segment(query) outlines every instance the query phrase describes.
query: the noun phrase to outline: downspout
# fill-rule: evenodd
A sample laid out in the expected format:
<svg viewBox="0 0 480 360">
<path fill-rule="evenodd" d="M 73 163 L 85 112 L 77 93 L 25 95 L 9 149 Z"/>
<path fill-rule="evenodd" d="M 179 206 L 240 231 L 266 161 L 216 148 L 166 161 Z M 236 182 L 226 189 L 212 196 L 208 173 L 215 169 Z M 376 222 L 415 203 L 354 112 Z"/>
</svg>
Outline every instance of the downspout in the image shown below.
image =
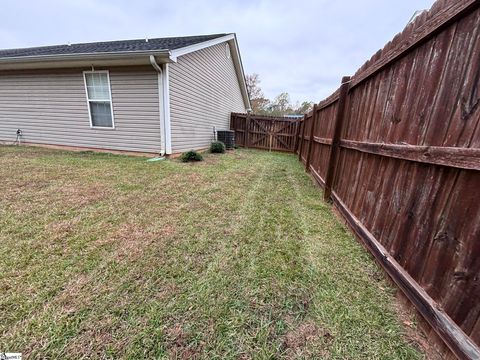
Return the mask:
<svg viewBox="0 0 480 360">
<path fill-rule="evenodd" d="M 168 67 L 166 67 L 165 72 L 162 68 L 156 61 L 155 57 L 152 55 L 150 55 L 150 62 L 153 68 L 157 71 L 158 75 L 159 108 L 160 116 L 160 124 L 161 146 L 161 151 L 160 155 L 163 156 L 167 154 L 171 154 L 170 122 L 169 100 L 168 81 Z"/>
</svg>

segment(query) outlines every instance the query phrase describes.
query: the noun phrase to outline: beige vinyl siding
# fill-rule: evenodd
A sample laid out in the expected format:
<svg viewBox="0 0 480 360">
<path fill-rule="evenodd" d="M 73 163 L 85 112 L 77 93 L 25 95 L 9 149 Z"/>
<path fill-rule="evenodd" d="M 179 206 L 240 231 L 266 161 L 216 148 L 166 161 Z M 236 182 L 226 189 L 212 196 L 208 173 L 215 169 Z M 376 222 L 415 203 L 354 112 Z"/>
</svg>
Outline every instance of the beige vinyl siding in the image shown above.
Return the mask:
<svg viewBox="0 0 480 360">
<path fill-rule="evenodd" d="M 83 69 L 69 69 L 34 71 L 0 72 L 0 142 L 14 142 L 16 129 L 21 129 L 23 133 L 22 141 L 32 143 L 131 151 L 160 153 L 160 130 L 158 84 L 158 74 L 149 67 L 108 68 L 110 77 L 115 129 L 91 129 L 90 124 L 83 75 Z"/>
<path fill-rule="evenodd" d="M 226 54 L 226 42 L 178 57 L 178 62 L 170 65 L 170 103 L 172 146 L 172 151 L 176 153 L 192 149 L 199 149 L 208 147 L 213 138 L 213 127 L 216 126 L 217 130 L 228 130 L 230 125 L 230 112 L 245 112 L 245 107 L 233 61 Z"/>
</svg>

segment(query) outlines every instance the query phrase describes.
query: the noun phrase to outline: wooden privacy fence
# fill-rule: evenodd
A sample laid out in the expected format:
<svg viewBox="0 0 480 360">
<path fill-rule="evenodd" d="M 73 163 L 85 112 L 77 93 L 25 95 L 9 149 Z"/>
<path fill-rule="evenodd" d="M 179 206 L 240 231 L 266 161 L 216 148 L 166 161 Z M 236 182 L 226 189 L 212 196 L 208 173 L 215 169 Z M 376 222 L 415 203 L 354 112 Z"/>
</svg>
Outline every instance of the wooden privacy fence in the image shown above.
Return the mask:
<svg viewBox="0 0 480 360">
<path fill-rule="evenodd" d="M 274 117 L 248 114 L 232 113 L 230 128 L 235 131 L 235 141 L 238 146 L 288 152 L 293 152 L 298 138 L 298 128 L 301 121 L 284 117 Z"/>
<path fill-rule="evenodd" d="M 345 77 L 340 88 L 306 115 L 299 128 L 299 138 L 295 151 L 316 180 L 325 189 L 324 196 L 333 202 L 349 225 L 433 329 L 428 335 L 431 340 L 440 338 L 459 359 L 480 359 L 480 49 L 480 2 L 472 0 L 441 0 L 436 2 L 430 11 L 421 15 L 363 66 L 352 78 Z"/>
</svg>

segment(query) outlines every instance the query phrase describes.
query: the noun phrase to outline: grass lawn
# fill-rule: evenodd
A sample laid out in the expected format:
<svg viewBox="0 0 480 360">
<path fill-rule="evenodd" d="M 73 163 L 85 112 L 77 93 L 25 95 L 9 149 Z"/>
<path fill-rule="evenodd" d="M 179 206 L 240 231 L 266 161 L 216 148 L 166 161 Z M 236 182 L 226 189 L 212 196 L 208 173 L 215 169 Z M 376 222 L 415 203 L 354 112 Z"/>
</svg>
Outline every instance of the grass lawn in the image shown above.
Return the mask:
<svg viewBox="0 0 480 360">
<path fill-rule="evenodd" d="M 145 158 L 5 146 L 0 148 L 0 351 L 21 352 L 28 358 L 128 358 L 276 359 L 281 358 L 348 359 L 415 359 L 423 356 L 413 341 L 409 339 L 396 311 L 394 292 L 374 262 L 321 199 L 321 194 L 293 155 L 239 149 L 228 155 L 207 155 L 202 163 L 184 164 L 176 160 L 146 162 Z"/>
</svg>

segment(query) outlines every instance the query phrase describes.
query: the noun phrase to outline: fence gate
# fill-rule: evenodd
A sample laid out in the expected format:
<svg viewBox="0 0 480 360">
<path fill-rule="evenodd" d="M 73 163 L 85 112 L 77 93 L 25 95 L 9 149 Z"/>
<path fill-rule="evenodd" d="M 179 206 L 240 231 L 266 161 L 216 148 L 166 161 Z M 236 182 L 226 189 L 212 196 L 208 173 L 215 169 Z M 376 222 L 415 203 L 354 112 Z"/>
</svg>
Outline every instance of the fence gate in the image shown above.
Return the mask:
<svg viewBox="0 0 480 360">
<path fill-rule="evenodd" d="M 294 152 L 297 139 L 300 120 L 283 117 L 277 117 L 253 115 L 249 114 L 231 113 L 231 130 L 235 131 L 236 144 L 240 146 L 245 147 L 288 152 Z"/>
</svg>

